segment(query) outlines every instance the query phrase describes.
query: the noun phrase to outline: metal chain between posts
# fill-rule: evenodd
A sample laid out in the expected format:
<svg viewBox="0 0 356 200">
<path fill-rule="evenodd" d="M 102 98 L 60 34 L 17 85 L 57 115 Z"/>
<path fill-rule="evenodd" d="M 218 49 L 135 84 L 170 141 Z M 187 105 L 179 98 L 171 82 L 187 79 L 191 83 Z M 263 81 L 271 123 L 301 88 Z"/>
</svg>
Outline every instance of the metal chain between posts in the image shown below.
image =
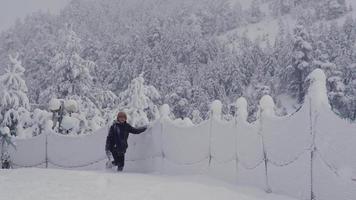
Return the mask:
<svg viewBox="0 0 356 200">
<path fill-rule="evenodd" d="M 155 155 L 147 158 L 137 159 L 128 159 L 124 161 L 126 162 L 132 162 L 143 161 L 152 160 L 156 158 L 162 158 L 162 156 L 160 155 Z"/>
<path fill-rule="evenodd" d="M 238 160 L 238 164 L 240 164 L 243 168 L 247 170 L 251 170 L 255 169 L 261 165 L 264 161 L 264 159 L 262 159 L 254 165 L 250 166 L 249 166 L 245 163 L 240 160 Z"/>
<path fill-rule="evenodd" d="M 52 164 L 52 165 L 62 168 L 77 168 L 86 167 L 100 162 L 107 159 L 107 157 L 103 158 L 102 158 L 98 160 L 90 162 L 85 164 L 77 165 L 64 165 L 56 163 L 52 161 L 50 160 L 52 159 L 48 159 L 48 163 Z"/>
<path fill-rule="evenodd" d="M 227 159 L 223 161 L 222 161 L 218 159 L 216 158 L 218 157 L 212 156 L 211 155 L 211 159 L 214 159 L 216 163 L 220 164 L 224 164 L 234 161 L 236 161 L 236 158 L 237 160 L 236 156 L 234 156 L 231 158 Z"/>
<path fill-rule="evenodd" d="M 267 161 L 273 165 L 277 167 L 282 167 L 287 166 L 297 161 L 305 152 L 310 151 L 310 149 L 309 148 L 304 150 L 298 154 L 291 160 L 284 162 L 280 162 L 274 161 L 269 158 L 268 159 Z"/>
<path fill-rule="evenodd" d="M 327 166 L 327 169 L 328 167 L 330 171 L 334 173 L 337 177 L 342 178 L 337 169 L 335 166 L 327 161 L 326 160 L 323 156 L 319 150 L 319 149 L 316 148 L 315 152 L 317 153 L 320 159 L 323 163 L 323 164 Z M 350 177 L 350 181 L 356 182 L 356 178 L 354 178 Z"/>
<path fill-rule="evenodd" d="M 237 146 L 238 146 L 237 142 L 235 144 L 235 148 L 236 156 L 235 158 L 236 162 L 236 167 L 240 164 L 243 168 L 247 170 L 251 170 L 255 169 L 261 165 L 264 161 L 263 154 L 261 157 L 258 162 L 254 165 L 250 166 L 244 162 L 242 160 L 238 154 Z M 236 136 L 235 142 L 236 141 L 238 140 L 237 135 Z M 258 133 L 256 134 L 260 137 L 262 136 Z M 237 126 L 237 121 L 236 121 L 235 122 L 235 126 Z M 235 119 L 236 120 L 236 117 Z"/>
<path fill-rule="evenodd" d="M 212 160 L 213 159 L 219 164 L 225 164 L 229 163 L 233 161 L 237 161 L 237 164 L 241 164 L 242 167 L 248 170 L 252 170 L 256 168 L 264 162 L 264 159 L 262 159 L 255 164 L 256 165 L 248 166 L 249 165 L 243 162 L 235 156 L 234 157 L 224 161 L 219 161 L 219 160 L 215 158 L 217 157 L 212 156 Z"/>
<path fill-rule="evenodd" d="M 287 118 L 289 118 L 293 116 L 297 113 L 302 109 L 304 105 L 299 106 L 293 113 L 292 113 L 287 116 Z"/>
<path fill-rule="evenodd" d="M 183 165 L 187 166 L 194 165 L 204 162 L 206 160 L 210 160 L 210 156 L 207 156 L 202 159 L 197 161 L 185 163 L 181 163 L 174 161 L 173 161 L 169 159 L 166 158 L 168 157 L 164 157 L 163 159 L 167 159 L 166 160 L 177 165 Z"/>
<path fill-rule="evenodd" d="M 37 167 L 46 163 L 46 161 L 44 161 L 42 162 L 37 164 L 29 165 L 23 165 L 12 162 L 11 164 L 14 166 L 24 168 L 30 168 Z"/>
</svg>

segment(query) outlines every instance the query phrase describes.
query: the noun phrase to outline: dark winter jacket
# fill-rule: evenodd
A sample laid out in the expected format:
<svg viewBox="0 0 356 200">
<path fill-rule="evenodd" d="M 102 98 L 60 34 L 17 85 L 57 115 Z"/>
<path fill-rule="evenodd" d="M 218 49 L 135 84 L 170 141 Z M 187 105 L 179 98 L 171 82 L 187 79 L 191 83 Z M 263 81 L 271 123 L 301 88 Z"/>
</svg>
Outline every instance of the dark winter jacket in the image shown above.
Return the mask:
<svg viewBox="0 0 356 200">
<path fill-rule="evenodd" d="M 105 150 L 115 151 L 123 153 L 125 153 L 128 146 L 127 140 L 128 140 L 129 133 L 135 134 L 139 134 L 145 131 L 147 127 L 139 128 L 134 128 L 129 124 L 127 122 L 121 123 L 116 122 L 110 127 L 106 142 Z"/>
</svg>

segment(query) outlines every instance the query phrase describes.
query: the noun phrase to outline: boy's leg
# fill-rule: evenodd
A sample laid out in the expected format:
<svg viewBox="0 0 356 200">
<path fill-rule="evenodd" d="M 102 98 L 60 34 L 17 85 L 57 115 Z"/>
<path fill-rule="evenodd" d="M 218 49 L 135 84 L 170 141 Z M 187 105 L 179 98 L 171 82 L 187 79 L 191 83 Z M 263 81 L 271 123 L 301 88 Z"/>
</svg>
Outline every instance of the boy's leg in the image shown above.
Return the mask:
<svg viewBox="0 0 356 200">
<path fill-rule="evenodd" d="M 115 149 L 111 149 L 110 151 L 112 154 L 114 160 L 113 163 L 115 165 L 117 165 L 119 161 L 119 157 L 118 153 Z"/>
<path fill-rule="evenodd" d="M 125 157 L 125 153 L 121 152 L 120 152 L 116 155 L 118 155 L 117 160 L 118 171 L 122 171 L 124 167 Z"/>
</svg>

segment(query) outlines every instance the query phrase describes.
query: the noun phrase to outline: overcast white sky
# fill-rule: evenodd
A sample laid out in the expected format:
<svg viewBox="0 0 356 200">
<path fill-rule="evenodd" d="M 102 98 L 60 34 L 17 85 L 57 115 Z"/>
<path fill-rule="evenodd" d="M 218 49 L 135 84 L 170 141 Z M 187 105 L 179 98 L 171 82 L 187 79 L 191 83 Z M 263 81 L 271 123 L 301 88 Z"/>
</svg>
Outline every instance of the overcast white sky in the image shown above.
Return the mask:
<svg viewBox="0 0 356 200">
<path fill-rule="evenodd" d="M 15 23 L 16 19 L 18 18 L 23 19 L 26 15 L 30 14 L 39 10 L 48 11 L 52 13 L 59 13 L 60 9 L 64 7 L 70 0 L 0 0 L 0 32 L 8 28 Z"/>
</svg>

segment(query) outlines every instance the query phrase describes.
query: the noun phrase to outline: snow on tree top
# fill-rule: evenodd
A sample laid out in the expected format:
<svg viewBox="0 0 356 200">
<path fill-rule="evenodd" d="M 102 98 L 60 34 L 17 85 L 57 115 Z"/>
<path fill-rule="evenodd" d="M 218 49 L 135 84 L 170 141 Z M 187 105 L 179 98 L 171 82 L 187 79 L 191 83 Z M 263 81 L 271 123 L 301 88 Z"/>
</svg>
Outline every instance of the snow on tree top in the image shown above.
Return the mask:
<svg viewBox="0 0 356 200">
<path fill-rule="evenodd" d="M 53 98 L 52 98 L 49 103 L 49 110 L 54 111 L 59 110 L 61 105 L 61 104 L 60 100 Z"/>
<path fill-rule="evenodd" d="M 6 126 L 7 127 L 3 127 L 1 130 L 2 133 L 6 135 L 10 136 L 10 129 Z"/>
<path fill-rule="evenodd" d="M 9 58 L 14 67 L 13 68 L 12 72 L 15 73 L 19 73 L 21 75 L 25 72 L 25 68 L 22 67 L 22 63 L 19 59 L 18 61 L 18 56 L 20 55 L 16 54 L 15 57 L 13 57 L 10 55 L 9 54 Z"/>
<path fill-rule="evenodd" d="M 66 100 L 64 103 L 64 106 L 67 111 L 72 113 L 73 112 L 77 112 L 78 110 L 78 106 L 76 101 L 71 99 L 70 100 Z"/>
<path fill-rule="evenodd" d="M 312 50 L 312 46 L 309 42 L 303 41 L 302 43 L 302 47 L 310 51 Z"/>
</svg>

